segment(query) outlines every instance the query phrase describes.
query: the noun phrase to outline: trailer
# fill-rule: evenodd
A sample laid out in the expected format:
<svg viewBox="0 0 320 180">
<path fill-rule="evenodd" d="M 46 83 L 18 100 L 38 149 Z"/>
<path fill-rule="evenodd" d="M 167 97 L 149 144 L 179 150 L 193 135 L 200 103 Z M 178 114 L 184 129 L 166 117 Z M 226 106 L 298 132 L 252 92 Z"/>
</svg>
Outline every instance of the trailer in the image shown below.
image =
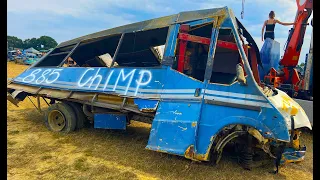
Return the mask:
<svg viewBox="0 0 320 180">
<path fill-rule="evenodd" d="M 82 128 L 86 122 L 91 122 L 96 128 L 125 130 L 132 119 L 152 124 L 146 149 L 180 156 L 197 161 L 210 161 L 219 162 L 225 146 L 231 143 L 235 145 L 244 168 L 251 169 L 254 161 L 253 156 L 263 153 L 277 160 L 275 164 L 303 161 L 307 147 L 299 145 L 300 128 L 311 128 L 308 118 L 301 106 L 282 91 L 260 83 L 258 67 L 261 63 L 258 48 L 252 37 L 228 7 L 195 11 L 190 11 L 122 26 L 83 36 L 60 44 L 21 74 L 11 80 L 7 86 L 7 100 L 16 105 L 30 96 L 36 97 L 35 107 L 44 114 L 45 124 L 51 131 L 66 133 Z M 63 67 L 68 58 L 72 58 L 78 67 Z M 45 110 L 41 109 L 40 98 L 45 99 L 49 107 Z M 98 57 L 104 55 L 112 57 L 111 62 L 107 63 Z M 164 46 L 164 52 L 161 57 L 155 47 Z"/>
</svg>

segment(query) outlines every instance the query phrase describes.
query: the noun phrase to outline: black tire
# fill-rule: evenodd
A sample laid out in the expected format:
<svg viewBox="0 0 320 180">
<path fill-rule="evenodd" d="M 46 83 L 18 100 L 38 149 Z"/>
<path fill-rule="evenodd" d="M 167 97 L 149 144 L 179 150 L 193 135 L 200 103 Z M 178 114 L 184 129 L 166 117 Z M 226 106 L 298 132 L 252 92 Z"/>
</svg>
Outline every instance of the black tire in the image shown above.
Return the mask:
<svg viewBox="0 0 320 180">
<path fill-rule="evenodd" d="M 65 103 L 55 103 L 57 104 L 52 104 L 45 113 L 45 124 L 49 130 L 56 132 L 68 133 L 74 131 L 76 126 L 76 114 L 73 110 L 72 107 Z"/>
<path fill-rule="evenodd" d="M 82 110 L 82 106 L 80 104 L 72 102 L 64 102 L 67 104 L 71 107 L 72 107 L 72 108 L 76 115 L 76 129 L 80 129 L 84 127 L 84 124 L 86 120 L 86 117 Z"/>
</svg>

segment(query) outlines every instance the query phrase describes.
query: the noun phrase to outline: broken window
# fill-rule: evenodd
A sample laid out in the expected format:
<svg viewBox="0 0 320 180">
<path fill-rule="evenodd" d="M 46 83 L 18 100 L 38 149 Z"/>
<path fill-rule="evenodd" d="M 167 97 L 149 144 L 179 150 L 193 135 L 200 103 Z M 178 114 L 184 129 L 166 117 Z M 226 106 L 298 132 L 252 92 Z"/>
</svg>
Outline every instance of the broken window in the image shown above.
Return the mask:
<svg viewBox="0 0 320 180">
<path fill-rule="evenodd" d="M 71 46 L 57 48 L 40 62 L 35 67 L 52 66 L 59 66 L 70 67 L 70 60 L 74 61 L 72 66 L 83 67 L 110 67 L 113 60 L 113 57 L 118 46 L 121 34 L 86 40 L 80 43 L 78 46 L 75 44 Z M 113 66 L 130 67 L 150 67 L 159 66 L 162 60 L 164 45 L 165 45 L 168 31 L 168 27 L 150 30 L 128 33 L 124 34 L 123 40 L 119 47 L 119 50 Z M 70 57 L 68 58 L 69 53 L 71 53 Z"/>
<path fill-rule="evenodd" d="M 86 40 L 82 42 L 77 46 L 77 44 L 72 45 L 64 47 L 56 48 L 34 67 L 55 66 L 65 66 L 65 64 L 69 64 L 70 60 L 79 67 L 101 67 L 106 66 L 103 60 L 98 57 L 107 53 L 113 56 L 119 41 L 121 35 L 114 35 L 110 36 Z M 65 57 L 71 53 L 71 56 L 68 58 Z"/>
<path fill-rule="evenodd" d="M 104 37 L 93 39 L 86 41 L 80 43 L 79 47 L 77 47 L 71 57 L 80 67 L 111 67 L 107 65 L 110 60 L 112 61 L 112 58 L 115 52 L 119 42 L 121 35 L 119 34 L 115 35 Z"/>
<path fill-rule="evenodd" d="M 181 25 L 178 37 L 178 44 L 175 59 L 172 68 L 198 80 L 203 81 L 208 57 L 210 41 L 213 26 L 212 23 L 207 23 L 209 24 L 196 26 L 191 28 L 186 25 Z"/>
<path fill-rule="evenodd" d="M 234 35 L 231 29 L 220 29 L 219 31 L 217 44 L 213 61 L 213 66 L 212 73 L 210 81 L 212 83 L 216 83 L 229 85 L 236 81 L 237 77 L 236 76 L 236 66 L 237 64 L 242 62 L 237 46 L 235 43 L 235 40 Z"/>
<path fill-rule="evenodd" d="M 164 27 L 166 28 L 154 29 L 145 31 L 141 31 L 132 33 L 125 33 L 122 44 L 120 46 L 119 52 L 117 56 L 115 61 L 119 66 L 136 67 L 149 67 L 160 66 L 163 54 L 164 44 L 165 46 L 168 31 L 168 27 Z"/>
<path fill-rule="evenodd" d="M 79 67 L 79 65 L 70 57 L 69 56 L 65 62 L 64 61 L 63 67 Z"/>
<path fill-rule="evenodd" d="M 62 62 L 70 52 L 76 45 L 76 44 L 73 45 L 55 49 L 42 60 L 37 64 L 36 63 L 35 67 L 55 66 L 63 65 Z"/>
</svg>

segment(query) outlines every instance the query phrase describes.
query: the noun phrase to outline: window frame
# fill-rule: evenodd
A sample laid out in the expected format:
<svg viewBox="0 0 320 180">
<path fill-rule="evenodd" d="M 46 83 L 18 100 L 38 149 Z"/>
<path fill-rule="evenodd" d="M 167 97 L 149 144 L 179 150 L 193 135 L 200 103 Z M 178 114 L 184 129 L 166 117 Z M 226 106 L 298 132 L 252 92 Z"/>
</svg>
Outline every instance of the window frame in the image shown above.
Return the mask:
<svg viewBox="0 0 320 180">
<path fill-rule="evenodd" d="M 221 27 L 217 28 L 218 30 L 216 42 L 215 44 L 216 44 L 217 44 L 219 34 L 219 30 L 222 29 L 227 29 L 231 30 L 232 33 L 235 41 L 235 43 L 237 46 L 238 51 L 241 63 L 245 66 L 244 61 L 241 57 L 241 51 L 243 47 L 241 46 L 240 48 L 238 45 L 236 35 L 234 31 L 234 28 L 230 27 Z M 238 82 L 237 78 L 235 81 L 230 84 L 226 84 L 210 82 L 212 74 L 213 66 L 214 66 L 214 62 L 215 50 L 214 51 L 214 53 L 212 55 L 212 65 L 210 69 L 211 69 L 210 78 L 208 75 L 208 79 L 206 79 L 208 82 L 208 84 L 224 86 L 231 86 Z M 217 46 L 215 45 L 214 50 L 215 49 L 216 49 Z M 248 72 L 245 76 L 246 77 L 248 76 Z M 208 67 L 209 66 L 205 67 L 208 68 Z M 207 73 L 207 68 L 206 71 Z M 208 70 L 209 72 L 209 69 Z"/>
</svg>

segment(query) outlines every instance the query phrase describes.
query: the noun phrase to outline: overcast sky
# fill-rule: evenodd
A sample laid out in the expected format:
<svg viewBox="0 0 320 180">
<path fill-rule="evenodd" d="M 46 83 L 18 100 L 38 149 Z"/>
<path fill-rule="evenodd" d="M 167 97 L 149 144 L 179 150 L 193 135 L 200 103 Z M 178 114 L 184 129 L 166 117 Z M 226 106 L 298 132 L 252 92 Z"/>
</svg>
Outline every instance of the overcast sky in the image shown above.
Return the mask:
<svg viewBox="0 0 320 180">
<path fill-rule="evenodd" d="M 8 0 L 7 19 L 8 20 L 7 29 L 8 35 L 14 36 L 23 39 L 47 35 L 52 37 L 59 43 L 84 35 L 121 25 L 150 19 L 178 13 L 182 11 L 205 9 L 227 6 L 232 9 L 235 15 L 244 25 L 254 38 L 260 49 L 263 43 L 261 40 L 261 30 L 263 23 L 268 17 L 269 10 L 274 10 L 276 14 L 276 19 L 285 22 L 293 22 L 297 11 L 296 0 L 245 0 L 245 4 L 244 19 L 241 19 L 240 15 L 242 7 L 242 0 L 53 0 L 30 0 L 26 1 L 20 0 Z M 284 26 L 277 24 L 275 30 L 275 39 L 280 42 L 281 52 L 281 56 L 283 53 L 283 49 L 291 26 Z M 312 27 L 308 25 L 299 62 L 304 62 L 305 56 L 309 49 L 312 29 Z"/>
</svg>

